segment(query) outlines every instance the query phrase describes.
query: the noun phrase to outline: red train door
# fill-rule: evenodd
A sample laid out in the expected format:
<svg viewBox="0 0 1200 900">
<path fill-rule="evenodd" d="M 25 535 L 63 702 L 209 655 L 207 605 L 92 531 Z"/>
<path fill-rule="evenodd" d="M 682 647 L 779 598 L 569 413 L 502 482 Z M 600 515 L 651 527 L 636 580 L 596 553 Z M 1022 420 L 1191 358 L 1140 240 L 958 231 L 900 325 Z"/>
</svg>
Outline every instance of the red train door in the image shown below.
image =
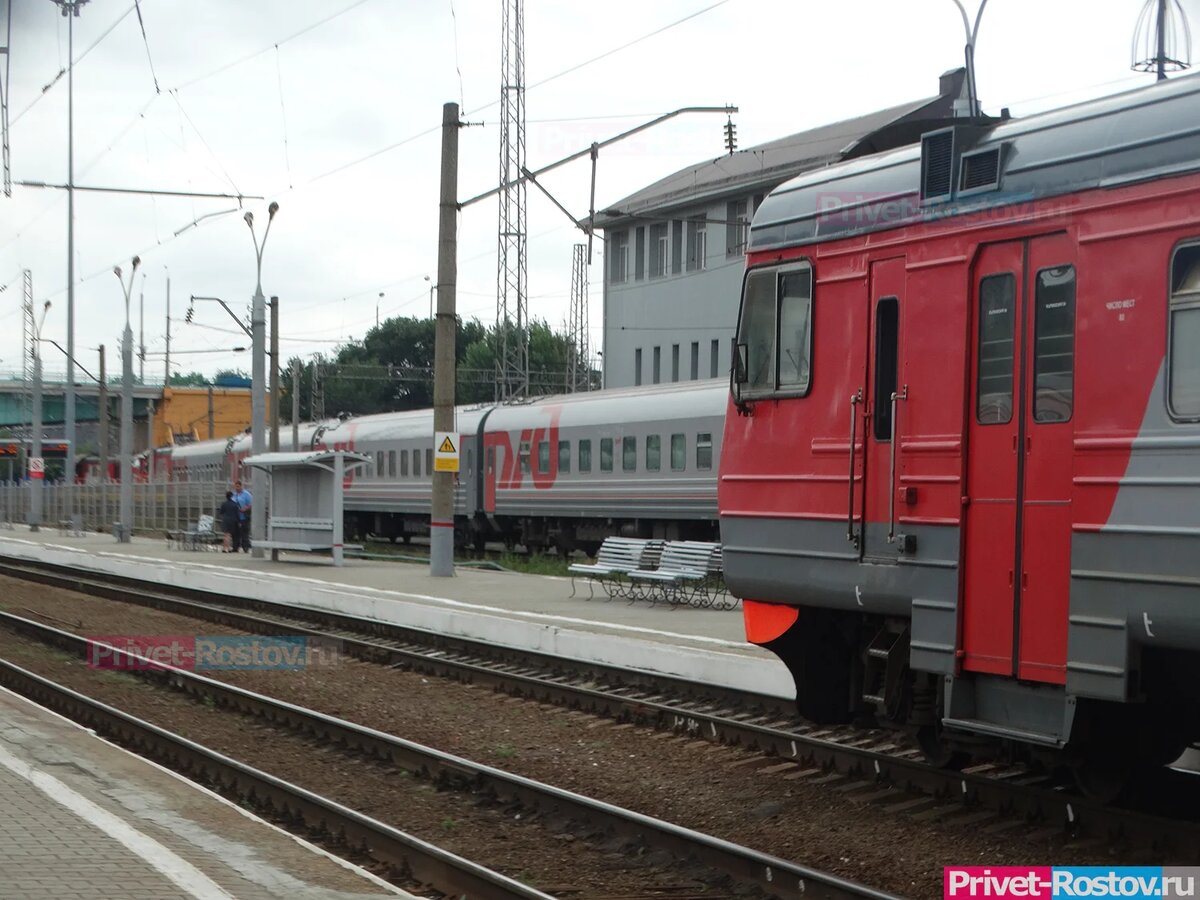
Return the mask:
<svg viewBox="0 0 1200 900">
<path fill-rule="evenodd" d="M 975 269 L 972 288 L 973 321 L 967 463 L 962 640 L 964 670 L 1059 683 L 1065 682 L 1067 607 L 1069 587 L 1071 522 L 1070 513 L 1074 336 L 1074 247 L 1065 235 L 1057 235 L 983 247 Z"/>
<path fill-rule="evenodd" d="M 865 470 L 862 502 L 864 506 L 862 543 L 864 558 L 894 560 L 899 556 L 896 544 L 888 542 L 889 521 L 892 510 L 889 499 L 896 486 L 892 483 L 893 439 L 896 430 L 892 407 L 900 419 L 904 418 L 903 399 L 892 404 L 892 393 L 902 393 L 899 332 L 906 274 L 905 258 L 897 257 L 872 262 L 870 278 L 869 335 L 866 410 L 863 439 Z"/>
</svg>

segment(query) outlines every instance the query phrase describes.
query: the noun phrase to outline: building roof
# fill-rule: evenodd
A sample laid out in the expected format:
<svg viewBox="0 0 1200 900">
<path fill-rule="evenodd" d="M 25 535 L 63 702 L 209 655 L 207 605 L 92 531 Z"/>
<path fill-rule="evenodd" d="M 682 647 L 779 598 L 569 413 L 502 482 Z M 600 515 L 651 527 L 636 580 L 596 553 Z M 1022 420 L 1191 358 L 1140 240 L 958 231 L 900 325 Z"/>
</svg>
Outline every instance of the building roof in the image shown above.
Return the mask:
<svg viewBox="0 0 1200 900">
<path fill-rule="evenodd" d="M 939 96 L 915 101 L 791 135 L 687 167 L 624 198 L 596 214 L 596 227 L 601 229 L 644 215 L 662 214 L 670 210 L 733 194 L 743 194 L 758 187 L 768 190 L 799 174 L 853 157 L 915 142 L 929 125 L 951 115 L 953 104 L 962 90 L 963 74 L 961 68 L 942 75 Z"/>
</svg>

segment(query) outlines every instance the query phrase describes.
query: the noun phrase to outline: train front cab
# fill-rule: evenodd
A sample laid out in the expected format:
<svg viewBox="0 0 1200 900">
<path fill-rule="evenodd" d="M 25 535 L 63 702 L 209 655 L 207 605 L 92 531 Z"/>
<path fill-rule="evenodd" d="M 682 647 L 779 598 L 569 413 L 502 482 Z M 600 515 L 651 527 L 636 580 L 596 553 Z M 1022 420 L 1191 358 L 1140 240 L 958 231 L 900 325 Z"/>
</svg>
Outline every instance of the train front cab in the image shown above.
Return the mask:
<svg viewBox="0 0 1200 900">
<path fill-rule="evenodd" d="M 811 246 L 752 263 L 746 274 L 720 480 L 721 523 L 729 584 L 744 599 L 748 639 L 776 651 L 795 677 L 799 712 L 819 722 L 848 721 L 866 712 L 913 731 L 931 756 L 944 760 L 985 744 L 1071 764 L 1094 785 L 1135 764 L 1165 764 L 1200 735 L 1200 608 L 1195 601 L 1200 525 L 1197 449 L 1200 445 L 1200 352 L 1188 338 L 1200 317 L 1200 225 L 1191 178 L 1192 206 L 1175 207 L 1179 228 L 1165 228 L 1155 200 L 1132 189 L 1103 198 L 1119 210 L 1037 233 L 1020 221 L 984 242 L 936 228 L 888 255 Z"/>
</svg>

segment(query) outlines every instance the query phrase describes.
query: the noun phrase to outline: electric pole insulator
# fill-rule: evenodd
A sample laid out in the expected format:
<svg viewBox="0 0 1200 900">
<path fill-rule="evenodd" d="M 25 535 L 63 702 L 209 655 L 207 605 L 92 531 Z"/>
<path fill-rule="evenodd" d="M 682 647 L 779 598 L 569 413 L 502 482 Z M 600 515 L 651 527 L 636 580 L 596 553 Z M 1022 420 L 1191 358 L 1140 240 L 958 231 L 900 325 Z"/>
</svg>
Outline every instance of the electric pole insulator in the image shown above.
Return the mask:
<svg viewBox="0 0 1200 900">
<path fill-rule="evenodd" d="M 724 127 L 725 135 L 725 142 L 728 153 L 731 155 L 735 152 L 737 147 L 736 126 L 730 117 Z"/>
</svg>

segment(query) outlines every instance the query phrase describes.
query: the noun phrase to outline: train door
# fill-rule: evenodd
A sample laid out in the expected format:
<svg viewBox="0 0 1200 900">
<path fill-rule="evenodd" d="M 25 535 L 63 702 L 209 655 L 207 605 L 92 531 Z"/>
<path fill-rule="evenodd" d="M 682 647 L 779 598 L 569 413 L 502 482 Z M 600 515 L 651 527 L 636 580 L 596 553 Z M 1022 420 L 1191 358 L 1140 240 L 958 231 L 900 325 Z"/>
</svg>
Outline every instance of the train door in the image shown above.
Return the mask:
<svg viewBox="0 0 1200 900">
<path fill-rule="evenodd" d="M 1071 483 L 1075 284 L 1074 248 L 1066 236 L 1057 235 L 984 247 L 973 275 L 972 298 L 975 325 L 972 333 L 971 400 L 969 405 L 962 634 L 963 665 L 966 670 L 1055 683 L 1065 683 L 1066 636 L 1071 534 Z"/>
<path fill-rule="evenodd" d="M 900 325 L 906 275 L 905 258 L 898 257 L 872 262 L 870 275 L 868 331 L 869 335 L 865 417 L 863 421 L 864 475 L 862 497 L 864 526 L 862 539 L 864 558 L 895 561 L 899 557 L 897 545 L 888 538 L 894 507 L 890 501 L 899 474 L 892 469 L 897 460 L 892 438 L 898 434 L 894 417 L 903 418 L 903 399 L 892 400 L 893 393 L 903 394 L 904 389 L 900 382 Z"/>
</svg>

